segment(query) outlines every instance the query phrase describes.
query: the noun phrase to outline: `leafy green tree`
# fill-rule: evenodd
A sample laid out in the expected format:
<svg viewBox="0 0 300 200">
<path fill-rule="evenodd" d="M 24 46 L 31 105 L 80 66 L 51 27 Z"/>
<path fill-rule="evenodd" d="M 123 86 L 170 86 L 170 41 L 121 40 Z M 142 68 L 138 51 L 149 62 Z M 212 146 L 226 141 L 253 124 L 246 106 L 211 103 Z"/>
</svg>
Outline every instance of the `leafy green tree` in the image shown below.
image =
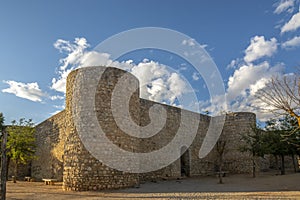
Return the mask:
<svg viewBox="0 0 300 200">
<path fill-rule="evenodd" d="M 299 150 L 297 146 L 298 144 L 299 146 L 299 139 L 297 139 L 298 131 L 298 123 L 296 119 L 288 115 L 283 118 L 277 119 L 272 119 L 266 122 L 266 126 L 267 134 L 265 139 L 265 143 L 267 144 L 269 153 L 275 156 L 280 156 L 281 160 L 281 175 L 285 174 L 284 156 L 289 155 L 290 155 L 294 158 L 294 154 L 299 154 Z M 295 168 L 295 164 L 294 162 L 294 166 Z"/>
<path fill-rule="evenodd" d="M 1 200 L 5 200 L 6 198 L 6 181 L 7 177 L 6 175 L 7 167 L 6 150 L 6 143 L 7 135 L 5 131 L 4 133 L 4 117 L 2 113 L 0 113 L 0 125 L 1 143 L 1 162 L 0 179 L 0 198 Z"/>
<path fill-rule="evenodd" d="M 244 145 L 240 146 L 240 151 L 243 152 L 247 152 L 251 153 L 252 157 L 252 173 L 254 179 L 256 176 L 256 163 L 255 161 L 257 157 L 262 157 L 266 154 L 267 150 L 267 147 L 265 142 L 264 141 L 264 131 L 259 128 L 258 126 L 254 126 L 251 131 L 246 134 L 242 135 L 243 142 L 244 141 L 245 141 Z"/>
<path fill-rule="evenodd" d="M 281 168 L 280 166 L 281 171 L 281 175 L 284 175 L 285 173 L 285 163 L 284 156 L 287 155 L 288 155 L 289 151 L 288 143 L 285 141 L 283 139 L 281 135 L 282 134 L 282 130 L 277 130 L 275 131 L 268 131 L 266 134 L 265 141 L 267 145 L 268 149 L 267 152 L 275 156 L 279 156 L 281 159 Z"/>
<path fill-rule="evenodd" d="M 0 133 L 2 133 L 4 128 L 4 117 L 2 113 L 0 113 Z"/>
<path fill-rule="evenodd" d="M 18 167 L 21 164 L 26 164 L 34 158 L 35 148 L 35 141 L 34 132 L 35 130 L 31 119 L 27 120 L 23 118 L 21 118 L 18 122 L 14 120 L 13 122 L 12 120 L 12 125 L 7 127 L 8 137 L 7 146 L 8 152 L 7 154 L 11 161 L 13 161 L 15 165 L 15 167 L 14 171 L 15 177 L 17 177 Z"/>
<path fill-rule="evenodd" d="M 290 145 L 291 145 L 291 151 L 295 153 L 293 154 L 298 154 L 299 156 L 300 146 L 300 129 L 298 125 L 298 123 L 296 119 L 287 115 L 287 116 L 283 117 L 285 118 L 279 119 L 279 128 L 280 130 L 284 130 L 284 132 L 282 135 L 283 139 Z"/>
</svg>

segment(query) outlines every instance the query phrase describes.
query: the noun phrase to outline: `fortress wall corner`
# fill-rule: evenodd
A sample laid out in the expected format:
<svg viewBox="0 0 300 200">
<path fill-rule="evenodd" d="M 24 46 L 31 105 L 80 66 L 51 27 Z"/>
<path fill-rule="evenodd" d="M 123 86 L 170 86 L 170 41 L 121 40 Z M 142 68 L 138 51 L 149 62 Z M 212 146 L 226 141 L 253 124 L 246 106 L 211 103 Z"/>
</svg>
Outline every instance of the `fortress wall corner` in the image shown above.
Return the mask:
<svg viewBox="0 0 300 200">
<path fill-rule="evenodd" d="M 65 110 L 64 110 L 44 121 L 36 126 L 35 136 L 36 138 L 36 147 L 37 145 L 35 156 L 37 157 L 32 162 L 31 172 L 31 176 L 37 180 L 41 180 L 43 178 L 52 178 L 57 180 L 62 181 L 63 167 L 64 142 L 66 137 L 65 132 L 66 134 L 65 117 Z"/>
<path fill-rule="evenodd" d="M 256 125 L 256 114 L 249 112 L 235 112 L 226 115 L 226 120 L 222 134 L 221 139 L 226 141 L 226 152 L 224 156 L 225 161 L 224 166 L 226 168 L 232 173 L 252 173 L 252 157 L 251 153 L 247 152 L 241 152 L 241 148 L 248 144 L 246 144 L 242 137 L 247 134 L 251 133 Z"/>
</svg>

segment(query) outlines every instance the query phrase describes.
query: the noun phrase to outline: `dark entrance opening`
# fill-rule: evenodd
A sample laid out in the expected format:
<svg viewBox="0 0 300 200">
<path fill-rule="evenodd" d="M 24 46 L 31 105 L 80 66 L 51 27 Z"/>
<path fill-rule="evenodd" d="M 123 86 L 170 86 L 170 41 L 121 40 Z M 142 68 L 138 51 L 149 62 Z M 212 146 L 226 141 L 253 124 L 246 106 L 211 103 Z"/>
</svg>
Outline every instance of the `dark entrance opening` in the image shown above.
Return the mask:
<svg viewBox="0 0 300 200">
<path fill-rule="evenodd" d="M 185 176 L 189 177 L 190 175 L 190 164 L 189 149 L 188 150 L 185 146 L 181 148 L 181 155 L 180 159 L 181 169 L 181 175 L 182 177 Z"/>
</svg>

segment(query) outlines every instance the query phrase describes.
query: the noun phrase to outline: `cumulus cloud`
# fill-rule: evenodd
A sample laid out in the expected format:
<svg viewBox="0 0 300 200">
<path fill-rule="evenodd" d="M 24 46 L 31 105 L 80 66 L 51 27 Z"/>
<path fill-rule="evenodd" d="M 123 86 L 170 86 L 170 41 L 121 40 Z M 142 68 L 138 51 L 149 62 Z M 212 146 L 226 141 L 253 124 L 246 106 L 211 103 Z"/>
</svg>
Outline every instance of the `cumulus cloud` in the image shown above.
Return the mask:
<svg viewBox="0 0 300 200">
<path fill-rule="evenodd" d="M 277 5 L 275 10 L 274 11 L 275 14 L 279 14 L 285 11 L 289 12 L 289 13 L 293 12 L 294 8 L 294 6 L 295 0 L 281 0 Z"/>
<path fill-rule="evenodd" d="M 147 99 L 152 100 L 157 102 L 166 103 L 172 105 L 175 103 L 176 98 L 181 97 L 187 90 L 187 86 L 185 82 L 181 76 L 178 73 L 174 72 L 167 66 L 154 61 L 144 60 L 144 61 L 134 66 L 129 71 L 139 79 L 140 84 L 141 88 L 140 93 L 141 91 L 141 97 Z"/>
<path fill-rule="evenodd" d="M 59 77 L 60 78 L 53 78 L 52 80 L 52 84 L 51 89 L 53 89 L 60 92 L 65 92 L 66 79 L 69 73 L 75 68 L 77 68 L 75 66 L 80 64 L 85 51 L 89 46 L 85 38 L 75 38 L 74 42 L 72 43 L 69 41 L 59 39 L 54 43 L 54 47 L 60 51 L 60 52 L 65 54 L 68 55 L 64 58 L 60 59 L 60 64 L 61 64 L 58 71 Z"/>
<path fill-rule="evenodd" d="M 299 36 L 295 36 L 295 37 L 283 43 L 282 42 L 282 46 L 281 44 L 282 48 L 289 49 L 287 48 L 299 47 L 300 45 L 300 38 Z"/>
<path fill-rule="evenodd" d="M 124 61 L 120 62 L 111 60 L 110 55 L 93 51 L 87 51 L 88 45 L 85 40 L 76 40 L 83 41 L 80 45 L 77 41 L 72 43 L 64 41 L 60 41 L 60 49 L 63 53 L 67 49 L 67 56 L 62 60 L 58 79 L 54 79 L 52 88 L 64 92 L 65 84 L 67 75 L 70 71 L 79 67 L 103 65 L 116 67 L 130 72 L 138 78 L 140 82 L 140 93 L 141 97 L 147 99 L 158 102 L 173 105 L 181 106 L 176 99 L 187 95 L 190 91 L 188 85 L 182 76 L 178 73 L 166 65 L 151 60 L 145 59 L 141 62 L 136 64 L 131 60 Z M 267 62 L 263 62 L 259 64 L 251 63 L 262 57 L 272 56 L 277 51 L 277 41 L 274 37 L 267 41 L 263 36 L 256 36 L 251 39 L 251 43 L 245 51 L 245 55 L 244 59 L 235 59 L 230 64 L 230 68 L 236 69 L 227 82 L 227 90 L 226 92 L 227 102 L 219 101 L 225 97 L 221 96 L 216 96 L 209 100 L 197 102 L 185 102 L 184 108 L 191 110 L 195 107 L 200 106 L 200 110 L 204 112 L 208 110 L 212 115 L 220 113 L 220 107 L 232 111 L 245 111 L 256 112 L 255 108 L 261 105 L 254 96 L 258 90 L 264 87 L 268 80 L 274 75 L 281 73 L 283 65 L 272 66 Z M 258 119 L 267 119 L 266 115 L 259 112 Z M 193 74 L 192 77 L 195 81 L 199 79 L 199 74 Z M 184 41 L 184 45 L 192 45 L 193 41 Z M 69 54 L 73 55 L 70 58 Z M 75 55 L 73 51 L 77 52 Z"/>
<path fill-rule="evenodd" d="M 36 82 L 30 83 L 25 83 L 8 80 L 10 81 L 5 81 L 3 82 L 9 85 L 9 88 L 3 89 L 2 92 L 9 93 L 13 94 L 19 97 L 23 98 L 36 102 L 41 102 L 43 97 L 46 95 L 41 91 L 41 90 Z"/>
<path fill-rule="evenodd" d="M 257 65 L 251 64 L 245 64 L 235 71 L 228 81 L 227 98 L 230 105 L 228 105 L 231 111 L 237 111 L 241 110 L 255 112 L 257 111 L 256 108 L 261 107 L 261 102 L 256 99 L 255 96 L 258 90 L 264 88 L 269 80 L 274 76 L 281 74 L 283 70 L 284 66 L 280 64 L 274 66 L 270 66 L 269 62 L 264 62 Z M 259 116 L 260 120 L 267 119 L 267 114 L 258 112 Z"/>
<path fill-rule="evenodd" d="M 227 94 L 228 99 L 232 100 L 238 96 L 246 96 L 247 92 L 250 88 L 252 84 L 254 84 L 260 79 L 265 76 L 269 68 L 269 64 L 265 62 L 257 66 L 250 64 L 252 65 L 244 65 L 242 66 L 234 72 L 232 76 L 229 77 L 228 84 L 228 90 L 227 88 L 228 96 Z"/>
<path fill-rule="evenodd" d="M 55 100 L 62 100 L 66 97 L 58 95 L 53 95 L 55 96 L 50 96 L 49 98 L 54 101 Z"/>
<path fill-rule="evenodd" d="M 53 89 L 59 92 L 65 93 L 66 89 L 66 80 L 68 75 L 73 69 L 74 68 L 66 70 L 62 70 L 58 73 L 60 74 L 59 78 L 53 78 L 52 80 L 52 84 L 51 89 Z"/>
<path fill-rule="evenodd" d="M 298 13 L 294 14 L 288 22 L 284 24 L 282 28 L 281 29 L 281 33 L 290 32 L 288 31 L 293 31 L 297 30 L 300 26 L 300 10 Z"/>
<path fill-rule="evenodd" d="M 200 78 L 198 73 L 194 72 L 192 76 L 193 80 L 199 80 Z"/>
<path fill-rule="evenodd" d="M 189 40 L 184 40 L 182 41 L 182 45 L 195 46 L 196 44 L 195 45 L 195 40 L 193 39 L 187 39 Z"/>
<path fill-rule="evenodd" d="M 227 65 L 226 70 L 235 69 L 238 67 L 241 61 L 240 59 L 235 59 L 231 61 L 230 64 Z"/>
<path fill-rule="evenodd" d="M 77 68 L 89 66 L 110 66 L 122 69 L 132 73 L 134 75 L 139 79 L 141 87 L 140 93 L 142 98 L 143 98 L 159 102 L 174 105 L 176 98 L 181 96 L 187 91 L 185 82 L 176 72 L 172 72 L 171 68 L 165 65 L 146 59 L 137 64 L 130 60 L 120 62 L 111 60 L 110 54 L 93 51 L 88 51 L 89 44 L 87 42 L 84 38 L 76 38 L 72 44 L 70 41 L 58 40 L 54 45 L 59 51 L 66 54 L 66 57 L 60 60 L 61 65 L 58 72 L 59 76 L 58 78 L 53 78 L 51 88 L 59 92 L 65 93 L 67 75 L 73 70 Z M 194 40 L 189 40 L 184 44 L 191 46 L 193 45 Z"/>
<path fill-rule="evenodd" d="M 277 50 L 277 42 L 276 38 L 272 38 L 268 41 L 269 40 L 265 40 L 264 36 L 256 36 L 252 38 L 251 39 L 250 44 L 245 51 L 244 61 L 248 63 L 252 62 L 263 57 L 271 57 Z"/>
<path fill-rule="evenodd" d="M 182 41 L 182 45 L 186 45 L 192 47 L 193 47 L 197 44 L 196 43 L 195 39 L 186 39 Z M 200 47 L 204 49 L 209 46 L 206 44 L 200 44 Z"/>
<path fill-rule="evenodd" d="M 62 65 L 60 66 L 60 70 L 64 70 L 71 64 L 79 64 L 84 53 L 85 49 L 87 49 L 89 46 L 86 39 L 84 38 L 75 38 L 74 43 L 60 39 L 59 39 L 54 43 L 54 47 L 60 51 L 62 53 L 67 53 L 67 56 L 64 58 L 60 60 L 60 62 Z"/>
<path fill-rule="evenodd" d="M 176 98 L 180 97 L 181 96 L 188 91 L 186 83 L 178 73 L 171 73 L 167 80 L 167 85 L 169 89 L 170 90 L 166 91 L 167 93 L 167 98 L 170 102 L 170 104 L 174 105 Z"/>
</svg>

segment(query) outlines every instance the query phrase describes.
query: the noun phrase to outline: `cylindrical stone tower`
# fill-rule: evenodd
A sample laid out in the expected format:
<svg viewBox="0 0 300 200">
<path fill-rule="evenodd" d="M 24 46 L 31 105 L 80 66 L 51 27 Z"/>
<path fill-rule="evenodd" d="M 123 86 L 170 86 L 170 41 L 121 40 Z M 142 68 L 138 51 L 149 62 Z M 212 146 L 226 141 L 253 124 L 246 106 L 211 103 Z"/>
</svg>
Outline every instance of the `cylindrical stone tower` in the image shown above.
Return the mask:
<svg viewBox="0 0 300 200">
<path fill-rule="evenodd" d="M 67 79 L 66 102 L 66 126 L 67 138 L 65 143 L 64 152 L 63 188 L 66 190 L 83 191 L 88 190 L 114 189 L 133 186 L 138 184 L 138 175 L 133 173 L 129 173 L 116 170 L 109 167 L 96 158 L 88 151 L 81 138 L 80 134 L 89 134 L 90 126 L 96 126 L 89 121 L 89 117 L 84 117 L 80 119 L 83 122 L 76 128 L 74 119 L 78 119 L 77 113 L 86 112 L 86 116 L 95 115 L 102 129 L 106 134 L 106 136 L 114 145 L 127 151 L 133 152 L 138 149 L 139 143 L 132 137 L 124 133 L 116 124 L 112 111 L 112 105 L 111 101 L 114 90 L 120 78 L 126 76 L 131 86 L 138 88 L 139 84 L 137 78 L 123 70 L 109 67 L 99 67 L 92 67 L 80 68 L 70 73 Z M 140 124 L 139 119 L 139 88 L 136 91 L 132 93 L 129 102 L 129 111 L 131 119 L 138 125 Z M 94 104 L 90 107 L 74 108 L 75 105 L 82 105 L 89 102 L 80 102 L 89 94 L 93 92 Z M 101 74 L 96 85 L 90 85 L 95 79 L 95 73 Z M 116 158 L 112 157 L 108 159 L 117 159 L 122 164 L 122 158 Z M 125 93 L 129 86 L 123 85 Z M 97 141 L 101 145 L 106 145 L 101 141 Z M 107 152 L 101 152 L 104 156 Z M 81 132 L 79 135 L 78 127 Z M 77 112 L 74 115 L 74 110 Z"/>
</svg>

